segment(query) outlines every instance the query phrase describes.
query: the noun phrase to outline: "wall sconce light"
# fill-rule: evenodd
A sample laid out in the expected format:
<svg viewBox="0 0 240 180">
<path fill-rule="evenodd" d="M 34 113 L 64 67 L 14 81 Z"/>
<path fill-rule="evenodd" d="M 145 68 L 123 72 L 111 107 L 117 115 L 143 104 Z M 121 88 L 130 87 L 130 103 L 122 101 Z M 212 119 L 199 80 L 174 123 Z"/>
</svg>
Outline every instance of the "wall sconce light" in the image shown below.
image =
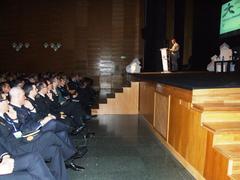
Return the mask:
<svg viewBox="0 0 240 180">
<path fill-rule="evenodd" d="M 121 56 L 120 58 L 123 60 L 127 58 L 126 56 Z"/>
<path fill-rule="evenodd" d="M 55 52 L 60 48 L 62 47 L 62 44 L 57 42 L 58 43 L 52 43 L 48 44 L 46 41 L 43 45 L 44 48 L 48 48 L 48 47 L 52 48 Z"/>
<path fill-rule="evenodd" d="M 14 48 L 17 52 L 21 50 L 23 47 L 28 48 L 30 47 L 30 43 L 26 42 L 24 44 L 21 42 L 17 43 L 16 42 L 12 43 L 12 48 Z"/>
<path fill-rule="evenodd" d="M 24 48 L 29 48 L 30 47 L 30 43 L 26 42 L 25 42 L 24 46 L 26 47 Z"/>
<path fill-rule="evenodd" d="M 44 48 L 48 48 L 48 43 L 44 42 L 46 43 L 43 44 Z"/>
</svg>

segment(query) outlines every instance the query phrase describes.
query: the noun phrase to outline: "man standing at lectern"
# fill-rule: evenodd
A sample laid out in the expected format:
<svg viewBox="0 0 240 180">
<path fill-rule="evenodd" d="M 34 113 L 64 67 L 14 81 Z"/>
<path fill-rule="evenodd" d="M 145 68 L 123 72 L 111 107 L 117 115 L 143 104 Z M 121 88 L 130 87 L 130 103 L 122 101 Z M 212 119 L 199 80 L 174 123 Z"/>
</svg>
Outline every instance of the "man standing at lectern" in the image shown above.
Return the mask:
<svg viewBox="0 0 240 180">
<path fill-rule="evenodd" d="M 169 50 L 170 50 L 171 68 L 171 71 L 177 71 L 178 69 L 178 60 L 180 56 L 179 51 L 180 47 L 178 43 L 177 43 L 175 38 L 174 38 L 171 40 L 172 46 Z"/>
</svg>

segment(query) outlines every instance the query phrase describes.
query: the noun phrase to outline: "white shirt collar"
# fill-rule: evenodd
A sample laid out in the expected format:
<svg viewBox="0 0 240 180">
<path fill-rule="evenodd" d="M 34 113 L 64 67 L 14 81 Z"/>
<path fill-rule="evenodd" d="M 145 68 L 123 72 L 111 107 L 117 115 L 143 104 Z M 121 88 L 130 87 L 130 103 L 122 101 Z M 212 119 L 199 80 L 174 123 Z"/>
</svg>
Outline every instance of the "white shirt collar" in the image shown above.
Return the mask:
<svg viewBox="0 0 240 180">
<path fill-rule="evenodd" d="M 38 94 L 42 96 L 43 97 L 45 97 L 45 95 L 40 92 Z"/>
<path fill-rule="evenodd" d="M 5 118 L 4 116 L 3 113 L 0 112 L 0 118 L 1 116 L 4 120 Z"/>
<path fill-rule="evenodd" d="M 21 106 L 13 103 L 11 102 L 10 104 L 17 107 L 21 108 Z"/>
<path fill-rule="evenodd" d="M 35 101 L 35 98 L 34 98 L 30 96 L 27 97 Z"/>
</svg>

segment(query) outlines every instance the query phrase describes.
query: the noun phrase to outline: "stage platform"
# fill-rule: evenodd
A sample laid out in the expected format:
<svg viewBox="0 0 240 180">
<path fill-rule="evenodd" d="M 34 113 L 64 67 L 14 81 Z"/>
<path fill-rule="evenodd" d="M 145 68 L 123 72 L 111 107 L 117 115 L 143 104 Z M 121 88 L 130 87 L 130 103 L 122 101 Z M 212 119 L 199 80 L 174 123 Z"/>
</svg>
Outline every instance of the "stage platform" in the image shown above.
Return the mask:
<svg viewBox="0 0 240 180">
<path fill-rule="evenodd" d="M 201 71 L 192 71 L 186 72 L 182 71 L 184 72 L 167 72 L 169 73 L 161 72 L 145 72 L 137 74 L 128 74 L 128 80 L 133 81 L 141 82 L 142 81 L 150 81 L 159 83 L 173 86 L 185 89 L 193 90 L 194 89 L 202 89 L 223 88 L 239 88 L 240 86 L 240 73 L 238 72 L 224 73 L 220 73 Z"/>
</svg>

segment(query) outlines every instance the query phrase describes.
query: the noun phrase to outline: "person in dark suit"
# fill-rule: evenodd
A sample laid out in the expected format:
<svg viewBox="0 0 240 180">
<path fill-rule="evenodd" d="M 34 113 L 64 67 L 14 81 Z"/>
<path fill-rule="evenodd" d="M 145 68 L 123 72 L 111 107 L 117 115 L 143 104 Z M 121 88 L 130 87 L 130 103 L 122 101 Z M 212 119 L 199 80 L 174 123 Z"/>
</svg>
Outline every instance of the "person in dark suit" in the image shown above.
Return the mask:
<svg viewBox="0 0 240 180">
<path fill-rule="evenodd" d="M 82 129 L 84 126 L 84 124 L 81 118 L 82 116 L 82 112 L 80 107 L 74 103 L 67 101 L 61 105 L 62 104 L 56 104 L 59 102 L 54 102 L 54 99 L 49 98 L 48 93 L 52 96 L 52 92 L 48 92 L 52 90 L 47 88 L 48 87 L 46 83 L 42 82 L 41 82 L 37 84 L 38 91 L 39 91 L 37 96 L 36 97 L 37 111 L 43 115 L 46 115 L 46 113 L 51 113 L 55 115 L 56 114 L 62 112 L 72 119 L 73 121 L 73 122 L 77 128 Z"/>
<path fill-rule="evenodd" d="M 86 77 L 82 79 L 81 87 L 79 84 L 78 92 L 80 96 L 79 98 L 80 102 L 86 113 L 91 114 L 90 111 L 91 106 L 95 103 L 97 94 L 93 88 L 92 89 L 93 80 L 89 78 Z"/>
<path fill-rule="evenodd" d="M 10 93 L 11 101 L 11 105 L 13 108 L 17 113 L 17 118 L 19 121 L 17 125 L 21 131 L 25 132 L 34 131 L 40 129 L 41 132 L 46 132 L 51 131 L 55 133 L 67 146 L 77 153 L 74 157 L 75 158 L 79 158 L 85 155 L 88 151 L 86 147 L 83 147 L 76 149 L 73 144 L 68 134 L 66 125 L 57 120 L 53 116 L 49 115 L 39 122 L 38 122 L 32 118 L 28 109 L 24 107 L 23 106 L 25 97 L 24 95 L 24 91 L 20 88 L 15 87 L 11 89 Z M 46 119 L 46 124 L 45 122 Z M 29 128 L 34 128 L 32 129 Z"/>
<path fill-rule="evenodd" d="M 45 163 L 43 159 L 39 153 L 30 153 L 19 156 L 13 157 L 0 145 L 0 180 L 13 180 L 17 179 L 32 180 L 55 180 L 49 169 Z"/>
<path fill-rule="evenodd" d="M 59 89 L 59 87 L 58 89 L 59 83 L 60 81 L 58 76 L 54 76 L 48 80 L 52 83 L 52 90 L 54 101 L 55 101 L 62 105 L 66 100 L 62 95 L 62 94 Z"/>
<path fill-rule="evenodd" d="M 41 108 L 39 108 L 37 103 L 36 100 L 36 96 L 38 95 L 38 91 L 35 85 L 33 84 L 28 83 L 27 85 L 26 83 L 23 89 L 25 93 L 26 99 L 24 103 L 24 105 L 30 112 L 33 118 L 39 121 L 39 120 L 43 119 L 50 114 L 51 114 L 51 110 L 47 107 L 46 106 L 44 111 L 40 111 Z M 59 126 L 63 129 L 62 130 L 68 131 L 70 127 L 70 124 L 66 123 L 65 119 L 66 117 L 67 116 L 60 113 L 61 114 L 57 113 L 60 118 L 58 118 L 55 116 L 58 121 L 57 121 Z M 58 107 L 54 108 L 56 109 L 60 108 Z M 61 115 L 63 115 L 62 118 L 61 117 Z"/>
<path fill-rule="evenodd" d="M 37 87 L 38 91 L 38 95 L 37 93 L 36 98 L 37 109 L 38 113 L 42 115 L 42 117 L 46 116 L 48 114 L 52 114 L 58 118 L 61 118 L 61 112 L 58 106 L 55 106 L 53 99 L 50 99 L 49 96 L 48 92 L 48 88 L 47 84 L 43 81 L 44 82 L 39 82 L 36 87 Z"/>
<path fill-rule="evenodd" d="M 45 116 L 44 117 L 45 113 L 44 114 L 40 112 L 37 104 L 35 98 L 37 94 L 37 89 L 35 85 L 33 84 L 25 84 L 24 89 L 23 89 L 25 93 L 26 97 L 26 99 L 24 102 L 24 106 L 28 109 L 31 116 L 31 117 L 37 121 L 41 121 L 40 120 L 45 118 L 45 117 L 49 116 L 49 114 Z M 57 132 L 64 131 L 68 132 L 70 129 L 71 128 L 69 124 L 66 124 L 66 121 L 63 122 L 63 119 L 56 119 L 56 117 L 54 116 L 52 116 L 53 118 L 54 119 L 47 123 L 47 126 L 45 126 L 41 129 L 45 131 L 52 130 L 52 125 L 54 128 L 54 132 Z"/>
<path fill-rule="evenodd" d="M 88 83 L 88 82 L 83 79 L 81 83 L 81 84 L 78 82 L 74 82 L 70 81 L 68 84 L 68 88 L 70 96 L 70 99 L 75 102 L 78 102 L 83 110 L 84 114 L 84 116 L 89 115 L 90 117 L 91 113 L 91 106 L 95 103 L 96 93 L 93 89 Z"/>
<path fill-rule="evenodd" d="M 59 79 L 59 83 L 58 90 L 59 90 L 61 94 L 61 98 L 62 97 L 65 99 L 63 101 L 67 99 L 69 99 L 69 95 L 66 85 L 66 79 L 64 77 L 60 77 Z"/>
<path fill-rule="evenodd" d="M 6 115 L 13 116 L 7 111 L 9 110 L 8 101 L 2 98 L 0 94 L 0 144 L 10 153 L 14 156 L 21 155 L 25 153 L 38 152 L 40 153 L 44 160 L 51 160 L 49 167 L 51 171 L 55 177 L 60 177 L 57 179 L 65 179 L 67 176 L 64 164 L 64 159 L 68 168 L 75 170 L 81 170 L 82 168 L 72 162 L 74 155 L 76 155 L 76 151 L 70 147 L 65 143 L 55 134 L 51 132 L 43 132 L 36 133 L 32 135 L 27 135 L 23 136 L 22 132 L 16 127 L 14 122 L 7 118 L 6 119 Z M 74 157 L 77 158 L 77 156 Z"/>
<path fill-rule="evenodd" d="M 28 133 L 39 129 L 43 132 L 52 131 L 58 136 L 61 137 L 62 140 L 68 144 L 68 146 L 75 150 L 69 138 L 67 131 L 68 128 L 63 124 L 63 125 L 55 119 L 55 117 L 51 115 L 50 114 L 45 117 L 42 120 L 38 121 L 32 118 L 31 113 L 27 108 L 23 106 L 25 101 L 25 97 L 24 92 L 21 88 L 13 87 L 10 92 L 11 102 L 11 106 L 16 112 L 17 117 L 13 117 L 13 121 L 16 118 L 17 118 L 19 122 L 14 124 L 22 131 Z"/>
<path fill-rule="evenodd" d="M 67 132 L 70 128 L 68 124 L 67 126 L 64 122 L 61 122 L 64 120 L 60 120 L 54 119 L 47 123 L 46 125 L 41 128 L 41 131 L 54 131 L 59 137 L 61 134 L 62 139 L 66 139 L 66 143 L 67 141 L 71 147 L 72 146 L 71 139 L 70 141 Z M 25 94 L 27 95 L 27 100 L 26 98 L 24 106 L 31 110 L 30 114 L 32 114 L 33 118 L 39 117 L 42 115 L 38 115 L 38 111 L 35 109 L 38 109 L 37 106 L 35 99 L 35 97 L 37 94 L 37 90 L 34 84 L 26 84 L 24 87 Z M 88 151 L 86 146 L 85 146 L 78 149 L 79 153 L 83 154 L 81 155 L 83 156 Z"/>
<path fill-rule="evenodd" d="M 89 105 L 86 105 L 88 101 L 88 97 L 86 93 L 85 94 L 81 92 L 80 94 L 79 92 L 79 88 L 78 90 L 77 85 L 75 82 L 71 82 L 71 80 L 68 84 L 68 90 L 70 95 L 70 99 L 71 103 L 73 103 L 77 106 L 78 106 L 79 109 L 83 109 L 82 110 L 81 116 L 83 120 L 87 120 L 92 118 L 91 117 L 89 114 L 86 113 L 88 112 L 87 107 Z M 86 100 L 87 101 L 82 100 L 86 98 Z M 82 102 L 84 101 L 84 103 Z"/>
<path fill-rule="evenodd" d="M 27 97 L 25 101 L 24 106 L 30 110 L 33 117 L 35 119 L 39 120 L 47 114 L 45 113 L 48 109 L 40 111 L 42 109 L 46 107 L 47 107 L 48 102 L 46 105 L 42 105 L 42 108 L 39 108 L 39 103 L 37 103 L 35 98 L 38 92 L 35 85 L 33 84 L 27 84 L 24 86 L 24 90 Z M 49 122 L 47 125 L 43 127 L 43 130 L 49 130 L 50 125 L 56 127 L 56 131 L 54 132 L 65 131 L 72 131 L 72 135 L 76 135 L 78 134 L 83 130 L 84 126 L 82 126 L 75 125 L 73 121 L 72 118 L 67 117 L 64 119 L 54 120 Z M 52 96 L 54 100 L 53 100 L 55 104 L 57 104 L 55 109 L 57 109 L 61 108 L 61 106 L 58 102 L 58 98 L 56 94 L 52 91 Z M 39 97 L 39 101 L 43 101 L 43 97 Z M 79 110 L 79 108 L 75 106 L 71 108 L 76 108 L 76 110 Z M 82 151 L 87 151 L 83 149 L 82 149 Z M 49 101 L 49 100 L 50 99 L 46 100 Z M 52 103 L 54 103 L 53 102 L 49 102 Z M 76 128 L 75 126 L 76 126 L 78 127 Z"/>
<path fill-rule="evenodd" d="M 20 131 L 15 127 L 13 122 L 7 120 L 4 116 L 8 110 L 8 101 L 4 99 L 0 95 L 0 145 L 4 147 L 8 153 L 9 153 L 13 156 L 19 156 L 23 155 L 27 153 L 39 153 L 44 160 L 50 160 L 49 168 L 52 173 L 55 177 L 60 180 L 64 180 L 68 178 L 65 167 L 64 161 L 70 158 L 75 152 L 71 152 L 65 144 L 55 135 L 49 132 L 48 133 L 31 135 L 24 137 Z M 46 148 L 48 149 L 46 152 Z"/>
</svg>

